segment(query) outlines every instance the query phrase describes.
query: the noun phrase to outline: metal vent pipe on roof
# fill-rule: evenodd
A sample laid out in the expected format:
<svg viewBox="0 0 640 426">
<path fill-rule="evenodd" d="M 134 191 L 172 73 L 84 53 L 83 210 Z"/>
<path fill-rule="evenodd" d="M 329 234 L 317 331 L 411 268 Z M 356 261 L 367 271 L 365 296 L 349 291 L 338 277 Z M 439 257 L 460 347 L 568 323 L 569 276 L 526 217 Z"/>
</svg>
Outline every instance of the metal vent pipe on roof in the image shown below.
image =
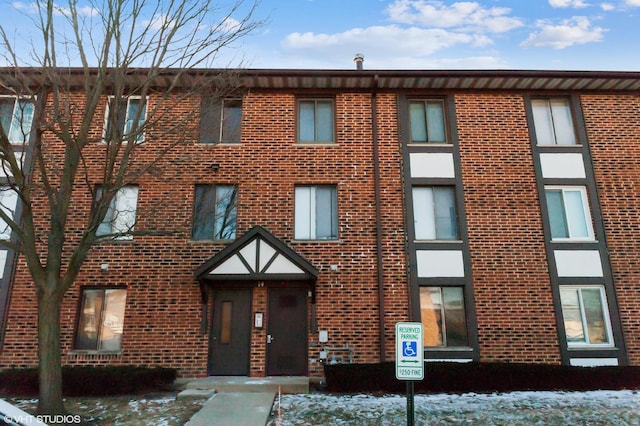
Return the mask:
<svg viewBox="0 0 640 426">
<path fill-rule="evenodd" d="M 364 58 L 363 54 L 357 53 L 354 58 L 354 61 L 356 65 L 356 70 L 363 70 L 363 66 Z"/>
</svg>

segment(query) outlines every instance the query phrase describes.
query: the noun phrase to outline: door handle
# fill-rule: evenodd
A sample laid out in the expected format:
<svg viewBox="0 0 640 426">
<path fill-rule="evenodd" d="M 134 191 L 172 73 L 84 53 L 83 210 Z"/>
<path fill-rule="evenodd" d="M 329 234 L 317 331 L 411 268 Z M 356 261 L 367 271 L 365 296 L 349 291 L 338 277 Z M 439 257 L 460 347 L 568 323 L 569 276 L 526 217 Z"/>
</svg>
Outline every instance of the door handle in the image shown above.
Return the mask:
<svg viewBox="0 0 640 426">
<path fill-rule="evenodd" d="M 275 340 L 273 336 L 269 334 L 267 336 L 267 344 L 269 344 L 273 342 L 273 340 Z"/>
</svg>

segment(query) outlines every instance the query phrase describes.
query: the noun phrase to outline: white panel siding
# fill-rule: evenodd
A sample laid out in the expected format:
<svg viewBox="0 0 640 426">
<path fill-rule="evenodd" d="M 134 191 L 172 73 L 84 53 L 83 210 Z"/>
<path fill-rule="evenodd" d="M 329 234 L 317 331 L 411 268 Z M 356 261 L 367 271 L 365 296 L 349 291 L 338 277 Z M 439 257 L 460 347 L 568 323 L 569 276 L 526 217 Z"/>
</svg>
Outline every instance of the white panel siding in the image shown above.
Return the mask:
<svg viewBox="0 0 640 426">
<path fill-rule="evenodd" d="M 464 277 L 464 268 L 463 255 L 462 251 L 456 250 L 417 250 L 417 265 L 418 277 Z"/>
<path fill-rule="evenodd" d="M 540 158 L 543 178 L 585 178 L 586 176 L 582 154 L 576 153 L 541 153 Z"/>
<path fill-rule="evenodd" d="M 212 275 L 238 274 L 249 274 L 250 272 L 245 265 L 241 260 L 238 255 L 234 255 L 228 259 L 221 264 L 209 273 Z"/>
<path fill-rule="evenodd" d="M 261 272 L 263 271 L 266 265 L 276 252 L 276 250 L 266 242 L 261 240 L 260 243 L 260 252 L 259 267 L 258 271 Z"/>
<path fill-rule="evenodd" d="M 603 277 L 603 270 L 599 252 L 596 250 L 555 250 L 554 253 L 558 275 L 560 277 Z"/>
<path fill-rule="evenodd" d="M 617 358 L 571 358 L 570 361 L 571 366 L 587 367 L 610 366 L 618 366 L 619 364 Z"/>
<path fill-rule="evenodd" d="M 241 255 L 250 266 L 254 272 L 257 272 L 256 263 L 256 252 L 258 243 L 255 239 L 240 250 Z"/>
<path fill-rule="evenodd" d="M 411 178 L 455 178 L 455 173 L 453 155 L 450 153 L 410 153 L 410 162 Z"/>
<path fill-rule="evenodd" d="M 302 274 L 305 272 L 302 270 L 287 258 L 280 253 L 274 260 L 265 272 L 269 274 Z"/>
</svg>

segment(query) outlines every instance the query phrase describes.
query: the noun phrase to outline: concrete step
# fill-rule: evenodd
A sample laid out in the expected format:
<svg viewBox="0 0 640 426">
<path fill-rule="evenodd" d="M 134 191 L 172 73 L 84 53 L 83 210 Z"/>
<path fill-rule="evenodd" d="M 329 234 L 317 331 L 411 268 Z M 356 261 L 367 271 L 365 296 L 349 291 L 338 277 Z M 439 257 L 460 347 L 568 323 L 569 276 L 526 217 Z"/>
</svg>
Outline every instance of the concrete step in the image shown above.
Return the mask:
<svg viewBox="0 0 640 426">
<path fill-rule="evenodd" d="M 279 389 L 284 394 L 309 393 L 309 377 L 284 377 L 276 376 L 260 378 L 253 378 L 241 376 L 212 376 L 210 377 L 196 379 L 189 381 L 186 386 L 186 390 L 213 390 L 217 392 L 245 392 L 249 393 L 260 392 L 269 392 L 278 393 Z"/>
<path fill-rule="evenodd" d="M 221 426 L 264 426 L 268 420 L 276 394 L 272 392 L 242 392 L 240 393 L 217 393 L 206 402 L 201 410 L 195 414 L 185 426 L 208 426 L 212 425 Z"/>
</svg>

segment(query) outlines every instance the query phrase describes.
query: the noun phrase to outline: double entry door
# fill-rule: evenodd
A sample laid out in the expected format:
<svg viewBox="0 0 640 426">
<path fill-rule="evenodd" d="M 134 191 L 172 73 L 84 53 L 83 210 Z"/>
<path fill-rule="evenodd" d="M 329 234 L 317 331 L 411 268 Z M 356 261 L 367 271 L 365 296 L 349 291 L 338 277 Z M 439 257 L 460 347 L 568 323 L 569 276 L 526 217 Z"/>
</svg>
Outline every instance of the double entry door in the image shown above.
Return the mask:
<svg viewBox="0 0 640 426">
<path fill-rule="evenodd" d="M 307 375 L 307 290 L 303 288 L 269 288 L 268 292 L 266 334 L 266 343 L 260 340 L 252 343 L 257 347 L 266 344 L 266 372 L 267 376 L 290 375 Z M 214 295 L 212 320 L 209 339 L 208 375 L 228 375 L 249 376 L 250 371 L 251 337 L 254 329 L 252 307 L 252 288 L 216 289 Z"/>
</svg>

